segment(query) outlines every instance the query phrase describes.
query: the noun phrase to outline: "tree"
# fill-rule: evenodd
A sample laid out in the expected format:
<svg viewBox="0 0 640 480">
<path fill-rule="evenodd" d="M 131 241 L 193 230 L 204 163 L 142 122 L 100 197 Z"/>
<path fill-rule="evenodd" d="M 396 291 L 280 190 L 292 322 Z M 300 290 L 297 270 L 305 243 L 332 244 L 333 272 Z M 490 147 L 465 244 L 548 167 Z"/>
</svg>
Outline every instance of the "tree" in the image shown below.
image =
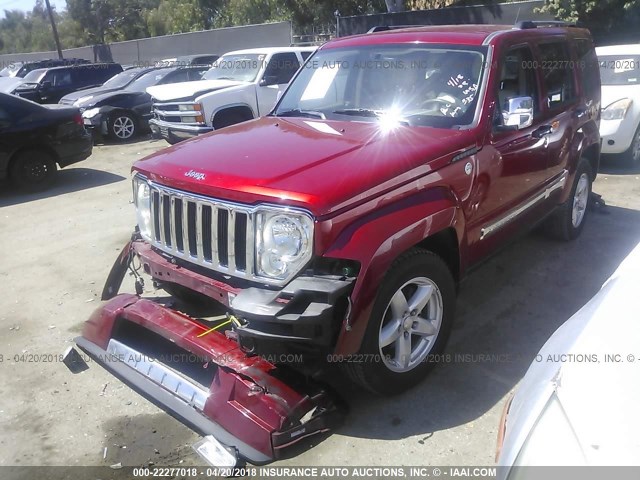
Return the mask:
<svg viewBox="0 0 640 480">
<path fill-rule="evenodd" d="M 640 0 L 545 0 L 545 4 L 541 9 L 541 11 L 550 13 L 559 19 L 571 22 L 580 22 L 591 29 L 595 36 L 605 35 L 626 30 L 632 32 L 637 31 L 637 25 L 640 18 Z"/>
</svg>

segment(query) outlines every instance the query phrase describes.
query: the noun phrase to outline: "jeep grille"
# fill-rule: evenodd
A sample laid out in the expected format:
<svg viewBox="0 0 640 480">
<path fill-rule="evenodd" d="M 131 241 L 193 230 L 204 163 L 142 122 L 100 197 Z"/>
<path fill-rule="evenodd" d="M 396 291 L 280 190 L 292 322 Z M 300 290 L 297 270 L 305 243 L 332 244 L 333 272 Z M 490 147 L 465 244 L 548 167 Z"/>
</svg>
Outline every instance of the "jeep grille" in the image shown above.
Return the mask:
<svg viewBox="0 0 640 480">
<path fill-rule="evenodd" d="M 253 214 L 249 208 L 171 189 L 151 183 L 152 244 L 161 250 L 182 259 L 226 274 L 243 278 L 254 279 L 254 223 Z"/>
</svg>

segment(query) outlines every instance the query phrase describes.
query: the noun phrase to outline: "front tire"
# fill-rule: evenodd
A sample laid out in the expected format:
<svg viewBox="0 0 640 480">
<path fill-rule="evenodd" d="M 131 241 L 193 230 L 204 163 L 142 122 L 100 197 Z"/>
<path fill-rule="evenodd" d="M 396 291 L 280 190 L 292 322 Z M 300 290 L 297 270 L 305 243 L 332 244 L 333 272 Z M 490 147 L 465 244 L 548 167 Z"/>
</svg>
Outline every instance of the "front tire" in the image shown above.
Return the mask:
<svg viewBox="0 0 640 480">
<path fill-rule="evenodd" d="M 123 112 L 121 113 L 115 113 L 110 115 L 108 123 L 108 128 L 110 137 L 115 140 L 121 142 L 127 141 L 134 137 L 137 131 L 137 124 L 135 118 L 131 115 Z"/>
<path fill-rule="evenodd" d="M 592 174 L 591 169 L 587 160 L 582 159 L 579 164 L 576 173 L 569 198 L 561 205 L 557 209 L 547 220 L 546 225 L 546 231 L 553 238 L 564 241 L 569 241 L 578 237 L 582 230 L 586 221 L 588 210 L 588 204 L 591 193 L 592 185 Z"/>
<path fill-rule="evenodd" d="M 410 388 L 422 380 L 438 361 L 448 339 L 453 322 L 455 306 L 455 283 L 450 270 L 443 260 L 432 252 L 420 249 L 412 249 L 397 259 L 387 274 L 378 293 L 360 351 L 354 362 L 345 362 L 344 366 L 351 379 L 370 391 L 382 395 L 398 394 Z"/>
<path fill-rule="evenodd" d="M 19 188 L 32 192 L 41 191 L 51 186 L 56 177 L 57 171 L 56 162 L 52 155 L 46 151 L 36 150 L 30 150 L 18 154 L 12 161 L 10 171 L 10 176 L 13 184 Z"/>
</svg>

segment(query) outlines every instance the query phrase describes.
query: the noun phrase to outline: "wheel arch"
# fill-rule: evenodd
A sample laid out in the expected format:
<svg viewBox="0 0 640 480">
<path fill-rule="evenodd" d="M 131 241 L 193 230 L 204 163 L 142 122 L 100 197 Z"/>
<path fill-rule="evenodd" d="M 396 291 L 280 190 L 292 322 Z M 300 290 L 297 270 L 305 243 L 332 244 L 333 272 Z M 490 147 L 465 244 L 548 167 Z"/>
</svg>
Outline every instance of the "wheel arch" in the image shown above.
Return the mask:
<svg viewBox="0 0 640 480">
<path fill-rule="evenodd" d="M 449 267 L 456 283 L 461 277 L 464 265 L 462 243 L 464 236 L 465 220 L 454 195 L 447 188 L 433 188 L 374 211 L 345 228 L 325 254 L 326 257 L 356 260 L 361 267 L 351 295 L 352 307 L 349 317 L 343 320 L 335 352 L 344 354 L 355 353 L 359 348 L 365 333 L 372 307 L 385 274 L 396 259 L 411 249 L 417 247 L 429 250 L 439 256 Z"/>
<path fill-rule="evenodd" d="M 11 172 L 15 161 L 18 156 L 23 153 L 32 151 L 35 152 L 45 152 L 51 155 L 57 165 L 61 168 L 59 164 L 60 158 L 58 154 L 53 147 L 49 146 L 50 145 L 40 143 L 40 144 L 24 146 L 20 147 L 12 152 L 10 156 L 7 165 L 7 173 Z"/>
<path fill-rule="evenodd" d="M 218 128 L 216 125 L 219 121 L 227 115 L 232 114 L 239 114 L 244 117 L 245 117 L 245 121 L 251 119 L 256 118 L 255 112 L 253 110 L 248 104 L 244 103 L 237 103 L 223 106 L 213 112 L 211 116 L 211 123 L 214 129 Z"/>
</svg>

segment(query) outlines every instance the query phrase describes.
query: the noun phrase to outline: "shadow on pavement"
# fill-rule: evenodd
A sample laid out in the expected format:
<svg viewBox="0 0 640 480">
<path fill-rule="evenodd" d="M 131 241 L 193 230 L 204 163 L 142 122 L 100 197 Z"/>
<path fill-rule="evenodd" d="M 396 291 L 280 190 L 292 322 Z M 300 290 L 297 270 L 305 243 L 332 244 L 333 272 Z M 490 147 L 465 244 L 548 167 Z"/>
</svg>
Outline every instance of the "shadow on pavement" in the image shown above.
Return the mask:
<svg viewBox="0 0 640 480">
<path fill-rule="evenodd" d="M 108 172 L 86 168 L 68 168 L 59 171 L 55 182 L 53 186 L 45 191 L 33 193 L 25 193 L 13 187 L 8 186 L 0 188 L 0 207 L 15 205 L 65 194 L 101 186 L 106 185 L 125 180 L 125 177 Z"/>
<path fill-rule="evenodd" d="M 424 442 L 434 432 L 469 423 L 477 419 L 490 410 L 517 385 L 537 353 L 553 332 L 588 301 L 640 240 L 640 211 L 608 206 L 606 214 L 591 214 L 580 237 L 575 242 L 563 243 L 550 240 L 535 232 L 510 245 L 468 276 L 461 286 L 457 304 L 456 322 L 445 355 L 445 361 L 434 369 L 426 380 L 412 390 L 393 398 L 378 398 L 356 389 L 345 381 L 339 388 L 351 407 L 346 423 L 338 432 L 343 435 L 364 438 L 392 440 L 421 435 Z"/>
</svg>

